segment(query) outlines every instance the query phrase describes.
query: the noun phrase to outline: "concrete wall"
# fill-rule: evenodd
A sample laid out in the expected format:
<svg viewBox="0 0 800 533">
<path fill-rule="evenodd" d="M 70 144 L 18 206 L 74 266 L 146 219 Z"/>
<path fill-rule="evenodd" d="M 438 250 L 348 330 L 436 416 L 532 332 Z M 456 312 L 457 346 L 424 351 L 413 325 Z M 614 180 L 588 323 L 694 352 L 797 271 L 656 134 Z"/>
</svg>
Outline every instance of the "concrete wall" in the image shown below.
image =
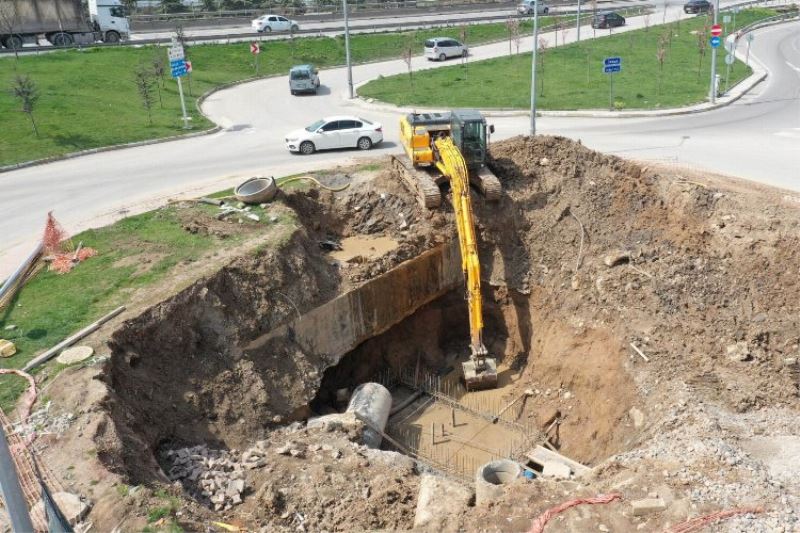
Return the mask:
<svg viewBox="0 0 800 533">
<path fill-rule="evenodd" d="M 335 364 L 347 353 L 366 340 L 382 333 L 412 314 L 422 306 L 440 297 L 464 284 L 458 243 L 455 239 L 415 258 L 312 310 L 288 324 L 282 326 L 259 338 L 246 347 L 246 351 L 257 350 L 275 336 L 291 335 L 304 352 L 322 356 L 330 366 Z"/>
</svg>

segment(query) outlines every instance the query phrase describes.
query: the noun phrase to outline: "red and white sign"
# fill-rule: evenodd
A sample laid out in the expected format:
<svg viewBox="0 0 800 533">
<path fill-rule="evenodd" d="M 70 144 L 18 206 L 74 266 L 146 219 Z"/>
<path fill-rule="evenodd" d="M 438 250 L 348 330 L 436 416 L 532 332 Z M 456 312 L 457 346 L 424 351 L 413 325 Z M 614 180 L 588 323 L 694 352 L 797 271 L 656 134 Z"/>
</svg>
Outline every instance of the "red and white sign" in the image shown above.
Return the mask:
<svg viewBox="0 0 800 533">
<path fill-rule="evenodd" d="M 254 42 L 250 44 L 250 50 L 252 54 L 256 55 L 260 53 L 260 47 L 258 43 Z"/>
<path fill-rule="evenodd" d="M 710 32 L 712 36 L 721 36 L 722 32 L 722 26 L 718 24 L 714 24 L 713 26 L 712 24 L 711 30 Z"/>
<path fill-rule="evenodd" d="M 187 74 L 192 72 L 192 63 L 189 61 L 185 61 L 185 66 Z"/>
</svg>

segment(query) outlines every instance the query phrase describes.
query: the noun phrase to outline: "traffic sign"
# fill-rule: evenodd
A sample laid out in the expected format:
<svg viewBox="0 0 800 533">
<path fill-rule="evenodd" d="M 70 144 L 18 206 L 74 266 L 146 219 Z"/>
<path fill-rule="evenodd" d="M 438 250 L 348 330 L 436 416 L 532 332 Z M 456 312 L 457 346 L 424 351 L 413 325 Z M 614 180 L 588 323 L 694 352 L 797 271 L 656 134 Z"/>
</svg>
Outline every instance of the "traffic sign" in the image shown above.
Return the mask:
<svg viewBox="0 0 800 533">
<path fill-rule="evenodd" d="M 730 23 L 731 21 L 731 16 L 729 15 L 724 15 L 723 18 L 723 23 L 726 24 Z"/>
<path fill-rule="evenodd" d="M 720 46 L 721 42 L 721 38 L 718 36 L 712 36 L 710 40 L 710 44 L 712 48 L 717 48 Z"/>
<path fill-rule="evenodd" d="M 176 44 L 168 49 L 168 57 L 170 62 L 181 60 L 183 60 L 185 56 L 183 46 L 179 44 Z"/>
<path fill-rule="evenodd" d="M 604 65 L 604 73 L 608 74 L 620 72 L 621 70 L 621 65 Z"/>
<path fill-rule="evenodd" d="M 604 59 L 604 67 L 615 66 L 621 66 L 621 57 L 609 57 Z"/>
<path fill-rule="evenodd" d="M 748 33 L 747 35 L 747 39 L 750 43 L 751 42 L 754 40 L 755 36 L 753 33 Z"/>
<path fill-rule="evenodd" d="M 192 71 L 192 63 L 189 61 L 185 61 L 185 68 L 187 73 L 191 73 Z"/>
<path fill-rule="evenodd" d="M 725 59 L 725 63 L 728 65 L 732 65 L 735 61 L 735 56 L 731 53 L 730 53 L 726 55 Z"/>
<path fill-rule="evenodd" d="M 715 37 L 719 37 L 722 33 L 722 29 L 721 25 L 717 24 L 713 24 L 711 28 L 711 32 L 710 30 L 711 35 Z"/>
<path fill-rule="evenodd" d="M 736 34 L 729 34 L 725 39 L 724 43 L 724 47 L 727 52 L 732 53 L 736 46 Z"/>
<path fill-rule="evenodd" d="M 250 45 L 250 50 L 252 54 L 256 55 L 260 53 L 260 47 L 258 43 L 254 42 L 253 41 Z"/>
<path fill-rule="evenodd" d="M 186 75 L 187 71 L 186 65 L 186 61 L 183 59 L 176 60 L 170 61 L 171 74 L 173 78 L 178 78 Z"/>
</svg>

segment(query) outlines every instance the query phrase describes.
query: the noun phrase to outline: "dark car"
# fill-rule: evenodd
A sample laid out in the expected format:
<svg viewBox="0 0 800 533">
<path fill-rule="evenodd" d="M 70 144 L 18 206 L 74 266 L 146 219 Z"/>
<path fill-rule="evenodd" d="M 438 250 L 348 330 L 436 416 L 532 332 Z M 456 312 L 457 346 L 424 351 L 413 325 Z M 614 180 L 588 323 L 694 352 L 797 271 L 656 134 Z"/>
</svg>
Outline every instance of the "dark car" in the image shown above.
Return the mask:
<svg viewBox="0 0 800 533">
<path fill-rule="evenodd" d="M 708 13 L 711 9 L 711 3 L 707 0 L 689 0 L 683 7 L 685 13 L 689 14 L 696 13 Z"/>
<path fill-rule="evenodd" d="M 620 26 L 624 26 L 626 22 L 624 17 L 615 12 L 608 11 L 596 14 L 593 18 L 591 24 L 592 28 L 599 29 L 616 27 Z"/>
</svg>

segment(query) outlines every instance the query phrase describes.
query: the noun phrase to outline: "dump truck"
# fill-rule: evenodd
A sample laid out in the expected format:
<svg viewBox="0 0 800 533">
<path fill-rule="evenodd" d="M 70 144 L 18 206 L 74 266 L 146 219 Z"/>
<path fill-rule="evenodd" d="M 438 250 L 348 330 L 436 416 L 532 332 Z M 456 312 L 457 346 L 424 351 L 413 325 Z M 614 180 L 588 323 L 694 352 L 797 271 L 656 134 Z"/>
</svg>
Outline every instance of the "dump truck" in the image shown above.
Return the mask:
<svg viewBox="0 0 800 533">
<path fill-rule="evenodd" d="M 490 201 L 500 200 L 502 189 L 499 180 L 486 165 L 488 136 L 493 130 L 478 110 L 463 109 L 441 113 L 411 113 L 400 119 L 401 139 L 406 155 L 393 157 L 393 164 L 409 188 L 418 195 L 419 200 L 426 208 L 435 208 L 441 204 L 441 192 L 439 185 L 450 183 L 466 288 L 466 297 L 469 315 L 470 345 L 470 359 L 462 364 L 466 390 L 496 388 L 498 380 L 496 360 L 490 356 L 483 342 L 483 327 L 480 265 L 470 191 L 471 183 Z"/>
<path fill-rule="evenodd" d="M 99 41 L 113 43 L 129 38 L 129 22 L 126 11 L 120 0 L 88 0 L 88 11 L 80 0 L 0 0 L 0 45 L 9 49 L 20 49 L 25 44 L 37 44 L 42 37 L 55 46 L 68 46 L 74 44 L 89 44 Z"/>
</svg>

